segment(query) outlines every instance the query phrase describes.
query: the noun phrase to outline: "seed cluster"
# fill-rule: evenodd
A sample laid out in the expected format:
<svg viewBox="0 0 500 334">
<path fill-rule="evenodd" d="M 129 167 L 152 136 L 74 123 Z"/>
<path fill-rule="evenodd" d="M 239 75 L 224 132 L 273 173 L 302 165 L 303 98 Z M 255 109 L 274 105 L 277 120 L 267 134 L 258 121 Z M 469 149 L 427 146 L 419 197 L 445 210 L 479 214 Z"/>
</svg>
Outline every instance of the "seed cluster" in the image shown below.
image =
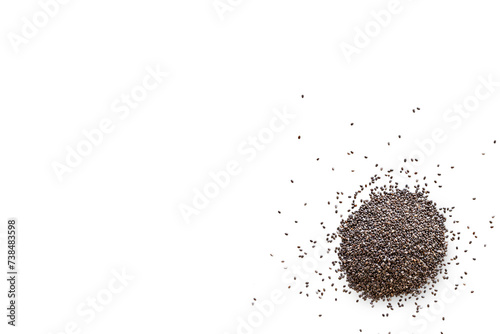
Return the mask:
<svg viewBox="0 0 500 334">
<path fill-rule="evenodd" d="M 349 287 L 359 293 L 361 298 L 376 301 L 402 295 L 419 295 L 422 289 L 430 280 L 434 280 L 442 267 L 447 248 L 445 218 L 438 210 L 435 203 L 429 200 L 426 194 L 418 189 L 411 193 L 408 189 L 399 189 L 391 185 L 378 190 L 376 188 L 371 190 L 370 199 L 366 201 L 346 219 L 341 221 L 338 231 L 341 241 L 338 253 L 342 275 L 345 275 Z"/>
<path fill-rule="evenodd" d="M 331 209 L 334 228 L 330 227 L 326 221 L 318 222 L 322 231 L 318 238 L 309 240 L 308 247 L 297 245 L 299 262 L 303 261 L 303 268 L 316 261 L 328 266 L 310 271 L 312 278 L 296 272 L 297 266 L 292 264 L 294 285 L 289 285 L 288 289 L 297 288 L 300 295 L 322 299 L 332 291 L 335 295 L 331 300 L 336 302 L 340 300 L 337 291 L 351 296 L 354 291 L 358 296 L 357 303 L 361 300 L 369 300 L 372 307 L 379 301 L 385 302 L 388 310 L 393 311 L 395 306 L 404 307 L 413 299 L 410 305 L 415 305 L 414 319 L 422 309 L 438 303 L 438 281 L 450 279 L 449 266 L 460 267 L 459 256 L 463 258 L 478 237 L 475 231 L 466 234 L 446 228 L 461 222 L 454 219 L 452 213 L 455 208 L 439 207 L 430 198 L 429 188 L 443 189 L 442 176 L 456 171 L 455 166 L 450 166 L 444 169 L 439 163 L 434 177 L 421 175 L 404 167 L 397 170 L 384 168 L 377 163 L 373 165 L 380 175 L 376 174 L 365 184 L 361 184 L 357 190 L 345 194 L 341 190 L 323 203 Z M 458 275 L 454 269 L 454 290 L 466 286 L 467 270 Z M 286 238 L 293 236 L 293 228 L 305 223 L 290 216 L 291 230 L 284 233 Z M 401 162 L 419 162 L 415 157 L 403 157 Z M 361 153 L 346 149 L 347 156 L 356 157 Z M 323 160 L 316 156 L 317 166 L 324 168 Z M 458 243 L 461 239 L 470 238 L 462 241 L 468 245 L 466 250 Z M 289 179 L 291 184 L 301 183 L 300 178 Z M 493 229 L 495 216 L 492 216 L 488 226 Z M 336 167 L 328 166 L 326 170 L 337 173 Z M 357 169 L 347 168 L 344 172 L 356 173 Z M 365 159 L 359 161 L 368 162 L 370 157 L 360 154 Z M 383 312 L 381 317 L 388 318 L 390 313 Z M 354 122 L 345 124 L 355 129 Z M 388 141 L 389 151 L 395 147 Z M 309 210 L 306 201 L 302 210 Z M 404 186 L 395 181 L 396 175 L 401 182 Z M 402 139 L 402 134 L 397 134 L 398 139 Z M 434 299 L 425 302 L 426 297 Z M 284 269 L 289 270 L 288 262 Z M 415 108 L 413 114 L 421 109 Z M 472 295 L 475 290 L 469 290 Z M 283 212 L 287 219 L 287 212 Z"/>
</svg>

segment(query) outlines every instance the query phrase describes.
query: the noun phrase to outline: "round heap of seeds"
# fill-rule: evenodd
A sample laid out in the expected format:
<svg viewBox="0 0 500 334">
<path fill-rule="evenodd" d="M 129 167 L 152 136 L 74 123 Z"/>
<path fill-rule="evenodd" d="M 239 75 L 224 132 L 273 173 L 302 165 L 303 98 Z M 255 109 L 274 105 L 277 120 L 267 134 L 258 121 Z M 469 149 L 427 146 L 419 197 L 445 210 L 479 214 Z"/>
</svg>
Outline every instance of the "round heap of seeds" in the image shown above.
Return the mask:
<svg viewBox="0 0 500 334">
<path fill-rule="evenodd" d="M 341 221 L 338 231 L 341 241 L 338 251 L 341 276 L 345 277 L 350 288 L 360 293 L 360 297 L 374 301 L 385 300 L 398 296 L 407 295 L 418 296 L 427 283 L 436 282 L 436 277 L 440 271 L 447 250 L 445 218 L 436 207 L 436 204 L 429 200 L 425 192 L 418 189 L 413 192 L 391 186 L 371 190 L 370 198 L 362 202 L 358 210 L 352 212 L 347 219 Z"/>
</svg>

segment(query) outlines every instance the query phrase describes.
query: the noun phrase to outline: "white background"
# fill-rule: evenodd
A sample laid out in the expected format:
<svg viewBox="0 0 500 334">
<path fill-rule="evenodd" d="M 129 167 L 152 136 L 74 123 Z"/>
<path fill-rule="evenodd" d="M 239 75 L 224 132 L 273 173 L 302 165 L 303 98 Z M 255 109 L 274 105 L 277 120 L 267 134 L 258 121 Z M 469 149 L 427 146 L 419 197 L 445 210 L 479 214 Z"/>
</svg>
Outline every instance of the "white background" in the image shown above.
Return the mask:
<svg viewBox="0 0 500 334">
<path fill-rule="evenodd" d="M 6 325 L 6 281 L 0 283 L 1 333 L 61 333 L 74 321 L 82 333 L 237 333 L 241 318 L 247 320 L 255 309 L 250 302 L 266 300 L 274 289 L 285 291 L 284 302 L 256 328 L 247 329 L 246 333 L 364 333 L 447 333 L 498 332 L 498 250 L 496 229 L 489 229 L 489 219 L 498 212 L 498 152 L 500 87 L 454 129 L 443 117 L 447 109 L 473 95 L 482 75 L 500 82 L 499 5 L 492 1 L 401 1 L 399 13 L 348 62 L 341 50 L 341 42 L 352 44 L 357 31 L 374 20 L 370 12 L 387 9 L 389 1 L 234 1 L 222 20 L 211 1 L 94 1 L 69 1 L 16 52 L 8 36 L 21 33 L 24 22 L 42 9 L 36 0 L 19 0 L 0 3 L 1 30 L 0 61 L 0 218 L 4 234 L 7 218 L 14 216 L 19 219 L 19 319 L 15 330 Z M 295 261 L 297 247 L 323 235 L 318 222 L 325 221 L 332 232 L 339 220 L 325 203 L 338 191 L 353 192 L 375 172 L 374 163 L 393 169 L 437 128 L 443 128 L 447 141 L 436 145 L 415 169 L 434 180 L 441 163 L 443 189 L 434 188 L 430 196 L 441 206 L 456 206 L 455 215 L 468 242 L 472 230 L 478 235 L 459 267 L 452 270 L 450 281 L 469 271 L 462 292 L 431 317 L 411 323 L 411 304 L 382 319 L 383 304 L 374 309 L 350 295 L 328 293 L 322 301 L 287 291 L 281 259 Z M 104 117 L 115 121 L 115 129 L 60 183 L 51 164 L 65 161 L 67 146 L 74 147 L 85 138 L 81 131 L 94 129 Z M 195 189 L 202 189 L 210 181 L 209 172 L 222 171 L 230 160 L 239 161 L 241 172 L 187 224 L 180 213 L 179 204 L 192 205 Z M 148 66 L 168 71 L 170 76 L 122 122 L 112 110 L 111 103 L 143 81 Z M 107 287 L 115 271 L 124 269 L 135 278 L 89 323 L 77 313 L 77 307 Z M 274 109 L 286 107 L 297 116 L 250 160 L 237 149 L 270 125 Z M 1 262 L 5 262 L 5 239 L 2 243 Z"/>
</svg>

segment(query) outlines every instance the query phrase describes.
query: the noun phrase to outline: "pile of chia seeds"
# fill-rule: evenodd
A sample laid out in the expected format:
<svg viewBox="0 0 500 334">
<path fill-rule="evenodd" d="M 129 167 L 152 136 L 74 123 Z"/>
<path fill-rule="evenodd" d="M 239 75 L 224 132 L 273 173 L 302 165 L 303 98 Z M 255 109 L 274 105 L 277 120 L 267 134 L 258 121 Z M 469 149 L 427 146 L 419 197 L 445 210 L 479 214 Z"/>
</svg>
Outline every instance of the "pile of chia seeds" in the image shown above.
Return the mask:
<svg viewBox="0 0 500 334">
<path fill-rule="evenodd" d="M 314 283 L 308 279 L 298 293 L 307 297 L 314 294 L 320 299 L 324 298 L 329 290 L 340 291 L 346 294 L 357 293 L 360 300 L 369 301 L 373 308 L 377 302 L 384 302 L 389 310 L 394 310 L 393 303 L 401 308 L 412 299 L 411 305 L 415 306 L 414 318 L 424 307 L 430 308 L 431 301 L 423 302 L 430 295 L 436 297 L 438 293 L 438 281 L 450 279 L 447 267 L 451 265 L 460 265 L 458 258 L 459 246 L 452 243 L 467 236 L 456 230 L 447 230 L 450 226 L 461 223 L 450 214 L 455 208 L 440 207 L 433 201 L 429 191 L 430 186 L 443 187 L 438 180 L 444 173 L 439 171 L 437 179 L 432 181 L 426 177 L 417 177 L 418 173 L 402 167 L 397 172 L 393 169 L 386 170 L 375 163 L 375 167 L 382 175 L 375 174 L 367 184 L 361 185 L 349 195 L 337 190 L 335 200 L 324 201 L 332 210 L 332 214 L 338 219 L 334 230 L 323 222 L 319 222 L 326 238 L 308 240 L 312 253 L 317 253 L 320 243 L 322 248 L 320 259 L 327 259 L 328 269 L 338 275 L 333 275 L 318 269 L 313 272 L 319 279 L 320 288 L 311 289 Z M 297 246 L 299 262 L 307 259 L 309 252 L 305 247 Z M 468 272 L 464 271 L 459 277 L 461 282 L 453 284 L 455 290 L 467 284 L 463 281 Z M 478 238 L 477 232 L 471 231 L 468 245 Z M 418 163 L 418 159 L 404 158 L 402 162 Z M 394 178 L 398 173 L 403 181 L 401 186 Z M 494 228 L 492 216 L 489 222 L 490 228 Z M 353 156 L 354 152 L 349 150 L 347 156 Z M 389 313 L 383 312 L 382 317 L 388 317 Z M 298 224 L 299 220 L 293 220 L 293 225 Z M 468 249 L 459 249 L 466 254 Z M 334 167 L 327 167 L 336 173 Z M 450 166 L 450 170 L 454 170 L 456 166 Z M 284 233 L 288 239 L 290 233 Z M 391 148 L 391 142 L 386 143 Z M 331 300 L 339 301 L 337 297 Z M 438 163 L 437 168 L 442 169 Z"/>
<path fill-rule="evenodd" d="M 369 200 L 363 202 L 359 208 L 346 219 L 342 220 L 337 234 L 341 239 L 338 255 L 340 262 L 341 277 L 345 276 L 349 287 L 360 294 L 361 298 L 374 301 L 385 300 L 402 295 L 418 296 L 429 281 L 436 283 L 436 276 L 442 271 L 443 261 L 447 251 L 445 217 L 437 208 L 435 203 L 428 199 L 427 195 L 417 187 L 414 191 L 399 189 L 392 185 L 378 189 L 372 189 Z"/>
</svg>

